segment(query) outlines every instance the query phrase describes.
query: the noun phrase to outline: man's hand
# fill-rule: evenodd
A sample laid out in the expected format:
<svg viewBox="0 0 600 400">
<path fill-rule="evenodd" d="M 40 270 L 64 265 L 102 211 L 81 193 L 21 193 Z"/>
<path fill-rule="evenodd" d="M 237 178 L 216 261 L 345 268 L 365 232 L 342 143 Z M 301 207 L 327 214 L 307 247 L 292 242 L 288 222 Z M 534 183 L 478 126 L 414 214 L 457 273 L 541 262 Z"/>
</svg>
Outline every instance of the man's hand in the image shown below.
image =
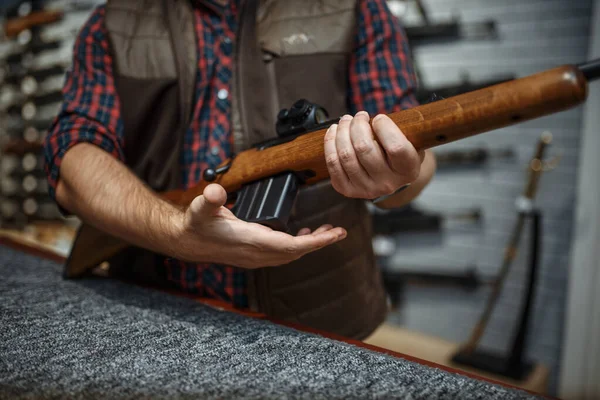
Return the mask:
<svg viewBox="0 0 600 400">
<path fill-rule="evenodd" d="M 240 220 L 228 209 L 224 206 L 227 196 L 223 187 L 217 184 L 212 184 L 206 187 L 202 195 L 195 198 L 185 213 L 179 240 L 181 253 L 178 258 L 190 261 L 212 262 L 249 268 L 283 265 L 295 260 L 308 253 L 339 241 L 346 237 L 346 231 L 342 228 L 334 228 L 330 225 L 321 226 L 312 233 L 306 228 L 299 231 L 298 236 L 294 236 L 273 230 L 265 226 Z"/>
<path fill-rule="evenodd" d="M 347 233 L 344 229 L 322 226 L 311 233 L 308 229 L 301 229 L 296 236 L 274 231 L 262 225 L 246 222 L 237 218 L 225 207 L 226 193 L 222 185 L 212 184 L 186 208 L 176 207 L 161 198 L 141 181 L 122 163 L 98 147 L 87 142 L 76 145 L 66 152 L 61 165 L 61 176 L 56 191 L 58 203 L 67 210 L 77 215 L 85 222 L 139 247 L 150 249 L 162 254 L 189 262 L 209 262 L 249 268 L 284 265 L 308 253 L 344 239 Z"/>
<path fill-rule="evenodd" d="M 391 206 L 400 206 L 415 197 L 430 179 L 435 168 L 429 165 L 422 171 L 422 164 L 426 156 L 424 151 L 418 152 L 398 127 L 388 116 L 381 114 L 376 116 L 371 123 L 367 112 L 361 111 L 354 116 L 346 115 L 341 118 L 339 124 L 332 125 L 325 135 L 324 148 L 327 166 L 334 189 L 343 195 L 351 198 L 374 199 L 392 194 L 409 185 L 416 185 L 408 189 L 400 201 L 391 201 Z"/>
</svg>

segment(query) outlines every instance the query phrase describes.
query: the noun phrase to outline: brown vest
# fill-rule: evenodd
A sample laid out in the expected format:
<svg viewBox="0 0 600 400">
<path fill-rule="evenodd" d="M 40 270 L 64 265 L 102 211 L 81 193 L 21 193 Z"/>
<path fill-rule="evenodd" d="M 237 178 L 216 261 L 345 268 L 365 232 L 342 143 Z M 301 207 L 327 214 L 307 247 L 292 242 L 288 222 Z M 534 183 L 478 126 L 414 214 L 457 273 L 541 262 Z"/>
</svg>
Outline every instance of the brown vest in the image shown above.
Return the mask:
<svg viewBox="0 0 600 400">
<path fill-rule="evenodd" d="M 347 109 L 348 61 L 353 48 L 357 24 L 357 0 L 265 0 L 260 2 L 256 19 L 243 12 L 236 43 L 232 100 L 232 121 L 235 151 L 244 150 L 258 140 L 275 136 L 274 117 L 280 108 L 289 107 L 296 99 L 305 98 L 324 106 L 332 117 L 341 116 Z M 196 65 L 196 41 L 193 23 L 193 5 L 187 0 L 152 0 L 140 1 L 114 0 L 107 3 L 106 24 L 115 63 L 114 73 L 124 123 L 126 164 L 143 180 L 158 192 L 179 187 L 179 156 L 185 131 L 190 121 Z M 313 229 L 326 223 L 347 228 L 348 236 L 344 241 L 307 255 L 285 266 L 247 271 L 249 299 L 252 309 L 280 319 L 359 339 L 366 337 L 384 320 L 387 310 L 385 293 L 373 253 L 370 216 L 363 201 L 343 198 L 327 182 L 301 189 L 291 221 L 294 230 L 307 226 Z M 163 271 L 150 267 L 156 255 L 142 249 L 132 248 L 110 260 L 112 269 L 123 276 L 146 281 L 164 281 Z M 248 40 L 258 40 L 264 71 L 248 71 L 257 66 L 239 65 L 257 54 L 243 54 L 252 48 Z M 262 72 L 270 84 L 257 87 L 251 77 L 254 72 Z"/>
</svg>

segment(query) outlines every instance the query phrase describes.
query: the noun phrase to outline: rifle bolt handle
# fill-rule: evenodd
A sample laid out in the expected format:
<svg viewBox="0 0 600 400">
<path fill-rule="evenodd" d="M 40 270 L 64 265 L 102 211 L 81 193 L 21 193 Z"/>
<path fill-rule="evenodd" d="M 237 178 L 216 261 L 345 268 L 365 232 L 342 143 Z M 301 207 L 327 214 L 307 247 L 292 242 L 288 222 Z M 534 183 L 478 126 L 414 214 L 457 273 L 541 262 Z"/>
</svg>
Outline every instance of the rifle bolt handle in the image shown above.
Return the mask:
<svg viewBox="0 0 600 400">
<path fill-rule="evenodd" d="M 212 181 L 216 180 L 217 175 L 218 175 L 225 172 L 230 168 L 230 164 L 226 165 L 216 169 L 212 168 L 207 168 L 203 173 L 203 179 L 208 182 L 212 182 Z"/>
</svg>

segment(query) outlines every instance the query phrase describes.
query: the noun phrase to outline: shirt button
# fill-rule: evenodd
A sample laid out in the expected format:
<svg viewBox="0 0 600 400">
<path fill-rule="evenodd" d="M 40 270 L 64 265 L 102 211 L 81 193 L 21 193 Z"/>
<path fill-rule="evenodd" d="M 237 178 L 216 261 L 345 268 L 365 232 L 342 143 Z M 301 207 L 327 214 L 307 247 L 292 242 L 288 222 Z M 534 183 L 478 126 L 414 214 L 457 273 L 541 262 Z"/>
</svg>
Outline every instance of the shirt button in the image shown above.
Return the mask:
<svg viewBox="0 0 600 400">
<path fill-rule="evenodd" d="M 228 37 L 226 41 L 224 38 L 221 48 L 224 54 L 228 56 L 231 54 L 233 46 L 230 39 L 229 41 Z"/>
<path fill-rule="evenodd" d="M 215 145 L 211 149 L 211 154 L 215 156 L 217 156 L 218 155 L 220 151 L 220 147 Z"/>
<path fill-rule="evenodd" d="M 228 96 L 229 93 L 228 92 L 226 89 L 220 89 L 217 94 L 217 97 L 221 100 L 225 100 Z"/>
</svg>

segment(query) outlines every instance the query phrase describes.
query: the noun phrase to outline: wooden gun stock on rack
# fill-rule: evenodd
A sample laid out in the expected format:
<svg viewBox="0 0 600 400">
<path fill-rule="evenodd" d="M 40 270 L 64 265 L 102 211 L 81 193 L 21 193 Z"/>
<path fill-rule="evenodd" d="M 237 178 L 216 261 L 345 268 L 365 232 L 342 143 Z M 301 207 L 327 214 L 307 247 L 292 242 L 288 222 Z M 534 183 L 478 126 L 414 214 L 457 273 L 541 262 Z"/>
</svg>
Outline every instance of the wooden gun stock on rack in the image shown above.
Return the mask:
<svg viewBox="0 0 600 400">
<path fill-rule="evenodd" d="M 63 17 L 63 12 L 56 10 L 43 10 L 34 12 L 26 16 L 8 20 L 5 24 L 4 31 L 6 37 L 11 38 L 15 37 L 21 32 L 33 27 L 47 24 L 58 21 Z"/>
<path fill-rule="evenodd" d="M 424 150 L 500 128 L 565 110 L 581 104 L 587 97 L 589 80 L 597 78 L 600 73 L 600 59 L 579 66 L 566 65 L 489 87 L 393 113 L 389 115 L 417 150 Z M 230 194 L 261 181 L 268 180 L 285 173 L 293 173 L 303 176 L 301 183 L 309 185 L 329 178 L 324 155 L 324 138 L 328 126 L 338 121 L 333 120 L 313 131 L 276 139 L 271 143 L 255 146 L 238 154 L 204 176 L 210 178 L 210 182 L 205 179 L 187 191 L 179 190 L 162 193 L 163 198 L 177 205 L 186 206 L 211 183 L 219 183 Z M 70 257 L 67 264 L 66 276 L 76 276 L 95 266 L 130 245 L 120 239 L 115 238 L 109 239 L 108 235 L 87 226 L 89 233 L 87 237 L 80 232 Z M 106 244 L 105 248 L 98 250 L 98 243 Z"/>
</svg>

